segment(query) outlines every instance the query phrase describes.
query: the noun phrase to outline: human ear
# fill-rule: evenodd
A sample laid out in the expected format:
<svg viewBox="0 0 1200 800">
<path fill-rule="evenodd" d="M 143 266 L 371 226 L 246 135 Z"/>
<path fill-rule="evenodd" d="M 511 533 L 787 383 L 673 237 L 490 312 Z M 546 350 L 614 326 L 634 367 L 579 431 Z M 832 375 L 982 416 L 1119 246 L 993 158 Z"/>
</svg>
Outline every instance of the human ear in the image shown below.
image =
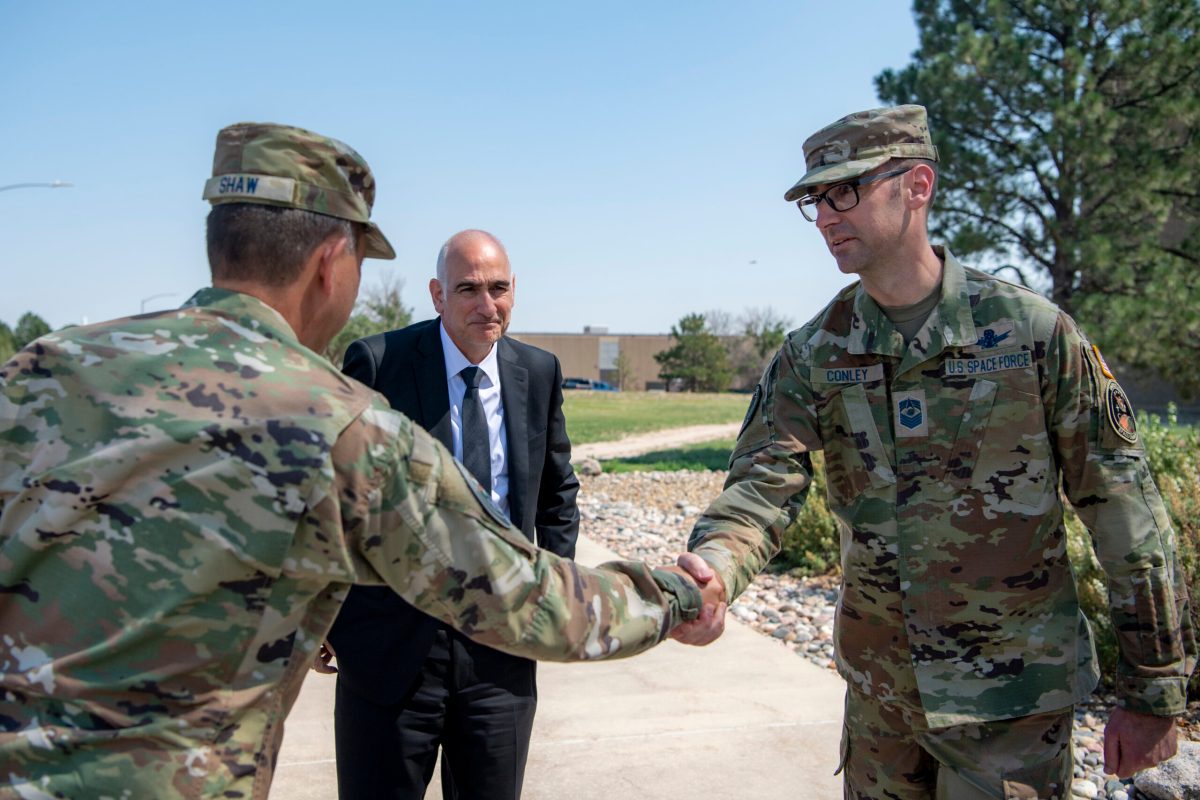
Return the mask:
<svg viewBox="0 0 1200 800">
<path fill-rule="evenodd" d="M 910 180 L 907 196 L 911 207 L 915 208 L 927 205 L 932 201 L 936 179 L 936 173 L 929 165 L 922 163 L 912 168 L 909 173 Z"/>
</svg>

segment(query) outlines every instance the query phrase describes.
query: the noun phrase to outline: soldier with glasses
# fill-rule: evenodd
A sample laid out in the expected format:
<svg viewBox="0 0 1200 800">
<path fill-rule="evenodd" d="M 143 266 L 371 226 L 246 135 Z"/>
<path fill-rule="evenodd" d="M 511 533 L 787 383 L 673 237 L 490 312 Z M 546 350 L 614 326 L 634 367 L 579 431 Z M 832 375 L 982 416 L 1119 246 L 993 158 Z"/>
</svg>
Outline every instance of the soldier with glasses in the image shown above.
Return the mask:
<svg viewBox="0 0 1200 800">
<path fill-rule="evenodd" d="M 1106 768 L 1124 777 L 1171 756 L 1177 747 L 1173 716 L 1183 712 L 1196 653 L 1186 590 L 1167 514 L 1150 475 L 1130 405 L 1112 372 L 1072 319 L 1040 295 L 961 265 L 946 248 L 929 244 L 926 223 L 937 180 L 937 156 L 921 106 L 909 105 L 850 114 L 805 141 L 806 174 L 785 194 L 817 228 L 841 271 L 857 278 L 808 324 L 791 333 L 759 383 L 733 454 L 726 488 L 697 523 L 688 546 L 716 571 L 731 602 L 779 549 L 781 535 L 805 500 L 813 474 L 811 453 L 824 450 L 830 508 L 839 520 L 844 581 L 835 621 L 836 662 L 848 684 L 841 762 L 847 798 L 1062 798 L 1071 795 L 1073 707 L 1095 689 L 1099 676 L 1092 636 L 1080 607 L 1067 552 L 1063 495 L 1089 528 L 1108 581 L 1111 614 L 1121 650 L 1115 686 L 1119 701 L 1105 732 Z M 707 637 L 684 627 L 676 636 L 697 643 Z"/>
</svg>

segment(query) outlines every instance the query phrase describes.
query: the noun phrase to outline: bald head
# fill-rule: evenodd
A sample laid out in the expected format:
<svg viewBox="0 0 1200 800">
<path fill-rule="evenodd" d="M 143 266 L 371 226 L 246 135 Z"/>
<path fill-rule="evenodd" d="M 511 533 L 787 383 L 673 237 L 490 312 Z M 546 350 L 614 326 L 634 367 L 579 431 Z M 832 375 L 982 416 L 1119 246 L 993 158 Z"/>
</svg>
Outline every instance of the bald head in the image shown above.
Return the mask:
<svg viewBox="0 0 1200 800">
<path fill-rule="evenodd" d="M 486 357 L 495 343 L 507 330 L 514 300 L 515 282 L 504 247 L 496 237 L 482 230 L 466 230 L 452 236 L 443 246 L 438 256 L 436 277 L 430 280 L 429 287 L 433 303 L 451 340 L 471 362 L 477 364 Z"/>
<path fill-rule="evenodd" d="M 455 234 L 448 239 L 439 251 L 436 267 L 436 276 L 443 286 L 447 286 L 447 262 L 453 259 L 469 261 L 481 255 L 491 258 L 502 259 L 507 268 L 508 258 L 504 246 L 497 237 L 483 230 L 469 229 Z"/>
</svg>

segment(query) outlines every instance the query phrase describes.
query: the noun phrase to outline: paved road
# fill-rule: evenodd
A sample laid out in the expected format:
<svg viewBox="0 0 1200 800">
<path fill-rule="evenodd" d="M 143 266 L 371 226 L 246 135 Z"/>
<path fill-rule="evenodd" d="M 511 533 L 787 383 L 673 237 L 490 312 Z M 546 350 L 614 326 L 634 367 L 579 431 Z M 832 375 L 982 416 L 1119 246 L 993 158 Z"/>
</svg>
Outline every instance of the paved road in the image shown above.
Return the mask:
<svg viewBox="0 0 1200 800">
<path fill-rule="evenodd" d="M 729 617 L 727 633 L 713 645 L 698 650 L 669 642 L 633 659 L 579 665 L 541 664 L 538 669 L 539 701 L 525 785 L 524 800 L 673 800 L 692 796 L 733 800 L 794 800 L 833 800 L 841 797 L 840 780 L 834 777 L 842 715 L 843 681 Z M 271 800 L 326 800 L 336 797 L 332 716 L 334 678 L 310 673 L 287 726 Z M 613 553 L 580 536 L 579 562 L 592 565 L 616 557 Z M 440 798 L 436 780 L 427 797 Z"/>
</svg>

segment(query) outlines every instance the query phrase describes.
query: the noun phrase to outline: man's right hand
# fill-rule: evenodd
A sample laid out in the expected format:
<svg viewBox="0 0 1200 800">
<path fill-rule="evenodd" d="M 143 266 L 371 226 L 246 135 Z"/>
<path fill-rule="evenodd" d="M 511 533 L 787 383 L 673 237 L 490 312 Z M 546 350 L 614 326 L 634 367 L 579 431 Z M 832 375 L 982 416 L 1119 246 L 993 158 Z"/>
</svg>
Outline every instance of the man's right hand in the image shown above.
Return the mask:
<svg viewBox="0 0 1200 800">
<path fill-rule="evenodd" d="M 693 553 L 684 553 L 677 558 L 677 566 L 694 580 L 701 590 L 703 601 L 702 611 L 697 619 L 677 625 L 670 633 L 671 638 L 685 644 L 700 646 L 706 645 L 720 637 L 724 630 L 725 618 L 727 607 L 725 588 L 721 579 L 702 558 Z"/>
<path fill-rule="evenodd" d="M 1172 717 L 1166 717 L 1137 713 L 1118 707 L 1111 712 L 1104 734 L 1105 770 L 1123 779 L 1131 777 L 1137 772 L 1154 766 L 1174 756 L 1177 751 L 1177 737 L 1176 720 Z"/>
<path fill-rule="evenodd" d="M 339 670 L 330 664 L 331 659 L 336 658 L 336 654 L 329 642 L 322 642 L 311 666 L 314 671 L 323 674 L 336 674 Z"/>
</svg>

